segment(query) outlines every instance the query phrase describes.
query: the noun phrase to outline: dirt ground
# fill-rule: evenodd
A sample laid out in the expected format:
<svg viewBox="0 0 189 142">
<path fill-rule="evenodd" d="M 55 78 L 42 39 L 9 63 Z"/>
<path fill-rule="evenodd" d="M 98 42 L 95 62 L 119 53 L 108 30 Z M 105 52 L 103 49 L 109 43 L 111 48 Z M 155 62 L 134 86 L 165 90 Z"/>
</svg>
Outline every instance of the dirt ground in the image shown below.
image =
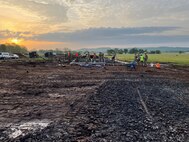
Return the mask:
<svg viewBox="0 0 189 142">
<path fill-rule="evenodd" d="M 184 67 L 163 65 L 160 70 L 148 67 L 138 67 L 136 71 L 130 71 L 124 66 L 119 65 L 100 67 L 101 66 L 88 68 L 84 67 L 67 65 L 63 66 L 55 63 L 15 62 L 2 62 L 0 65 L 0 141 L 4 142 L 11 141 L 41 141 L 48 142 L 57 141 L 81 141 L 79 142 L 94 141 L 102 142 L 111 141 L 127 142 L 146 141 L 165 141 L 173 142 L 177 141 L 184 142 L 189 141 L 189 67 Z"/>
</svg>

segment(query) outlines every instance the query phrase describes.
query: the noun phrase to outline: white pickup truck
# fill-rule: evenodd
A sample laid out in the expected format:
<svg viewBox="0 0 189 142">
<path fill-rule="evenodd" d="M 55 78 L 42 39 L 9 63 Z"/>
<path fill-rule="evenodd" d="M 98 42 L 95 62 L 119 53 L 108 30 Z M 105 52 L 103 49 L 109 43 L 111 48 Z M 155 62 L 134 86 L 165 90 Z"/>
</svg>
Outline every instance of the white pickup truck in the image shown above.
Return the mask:
<svg viewBox="0 0 189 142">
<path fill-rule="evenodd" d="M 0 59 L 18 59 L 20 57 L 18 55 L 9 53 L 10 52 L 0 52 Z"/>
</svg>

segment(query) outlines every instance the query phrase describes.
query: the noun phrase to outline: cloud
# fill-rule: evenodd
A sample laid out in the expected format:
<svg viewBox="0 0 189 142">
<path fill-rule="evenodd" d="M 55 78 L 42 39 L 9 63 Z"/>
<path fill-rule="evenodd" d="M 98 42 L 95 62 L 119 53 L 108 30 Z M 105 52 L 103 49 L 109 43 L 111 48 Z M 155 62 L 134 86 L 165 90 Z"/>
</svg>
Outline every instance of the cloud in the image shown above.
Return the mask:
<svg viewBox="0 0 189 142">
<path fill-rule="evenodd" d="M 24 13 L 27 11 L 28 15 L 36 16 L 36 25 L 40 30 L 37 31 L 40 33 L 44 33 L 60 31 L 64 32 L 68 32 L 83 29 L 99 27 L 109 27 L 116 28 L 125 27 L 164 26 L 179 26 L 188 28 L 189 20 L 189 0 L 126 0 L 65 0 L 5 0 L 0 0 L 0 3 L 7 6 L 16 8 L 22 10 L 20 13 Z"/>
<path fill-rule="evenodd" d="M 94 28 L 82 30 L 77 31 L 69 33 L 60 33 L 62 32 L 56 33 L 41 34 L 33 37 L 36 41 L 48 41 L 61 43 L 66 43 L 68 44 L 63 44 L 58 47 L 56 46 L 58 48 L 62 48 L 66 47 L 70 48 L 75 49 L 83 48 L 102 47 L 102 46 L 115 48 L 116 47 L 135 47 L 162 46 L 187 46 L 189 43 L 189 35 L 169 35 L 163 34 L 169 31 L 173 31 L 181 28 L 177 27 L 136 27 L 134 28 Z"/>
<path fill-rule="evenodd" d="M 0 36 L 3 38 L 15 38 L 13 37 L 20 38 L 24 38 L 31 37 L 34 35 L 30 32 L 15 32 L 7 30 L 3 30 L 5 31 L 0 31 Z"/>
<path fill-rule="evenodd" d="M 179 27 L 137 27 L 133 28 L 94 28 L 82 30 L 74 31 L 76 32 L 66 33 L 61 33 L 63 32 L 56 33 L 52 33 L 37 35 L 32 39 L 38 40 L 56 42 L 61 42 L 72 43 L 76 45 L 76 47 L 78 46 L 82 47 L 90 46 L 88 47 L 95 46 L 105 46 L 118 45 L 122 46 L 129 45 L 139 45 L 137 46 L 146 45 L 166 45 L 171 43 L 172 44 L 176 44 L 181 43 L 179 44 L 189 43 L 189 35 L 168 35 L 164 34 L 164 33 L 180 29 Z"/>
<path fill-rule="evenodd" d="M 37 15 L 45 22 L 54 23 L 63 22 L 67 21 L 67 17 L 66 13 L 67 11 L 67 7 L 63 5 L 59 5 L 59 4 L 54 2 L 50 0 L 45 0 L 47 1 L 41 0 L 5 0 L 7 1 L 2 3 L 9 5 L 11 7 L 17 7 L 19 9 L 23 9 L 28 11 Z"/>
<path fill-rule="evenodd" d="M 78 25 L 86 28 L 93 27 L 128 27 L 159 26 L 168 26 L 166 25 L 175 26 L 182 26 L 189 27 L 185 24 L 189 22 L 189 1 L 187 0 L 130 0 L 93 0 L 76 0 L 68 5 L 68 12 L 73 16 L 68 16 L 71 23 L 75 23 L 75 27 Z"/>
<path fill-rule="evenodd" d="M 5 0 L 7 1 L 0 0 L 0 18 L 2 19 L 0 22 L 0 30 L 8 30 L 16 32 L 17 31 L 29 31 L 35 33 L 46 33 L 55 31 L 60 30 L 59 25 L 63 25 L 61 24 L 67 22 L 68 19 L 67 14 L 67 7 L 62 5 L 60 5 L 49 0 L 45 1 L 38 0 L 32 1 L 34 0 Z"/>
<path fill-rule="evenodd" d="M 111 44 L 150 43 L 181 42 L 185 42 L 188 40 L 189 26 L 189 0 L 5 0 L 0 0 L 0 18 L 2 19 L 0 22 L 0 31 L 5 31 L 0 33 L 0 37 L 2 38 L 6 36 L 18 36 L 26 39 L 51 41 L 56 42 L 69 42 L 89 44 Z"/>
<path fill-rule="evenodd" d="M 20 17 L 15 20 L 22 19 L 20 23 L 24 21 L 24 19 L 28 20 L 33 19 L 34 23 L 25 23 L 25 25 L 30 25 L 31 29 L 35 29 L 35 32 L 42 33 L 61 31 L 63 32 L 97 27 L 109 27 L 118 28 L 123 27 L 160 26 L 167 26 L 165 25 L 188 27 L 189 15 L 189 10 L 188 8 L 189 4 L 189 0 L 124 0 L 73 0 L 5 0 L 0 0 L 1 7 L 3 6 L 10 7 L 6 12 L 5 8 L 0 15 L 5 12 L 4 16 L 11 15 L 15 17 Z M 23 19 L 19 15 L 13 13 L 17 10 L 22 15 Z M 13 12 L 9 14 L 7 11 L 11 11 L 11 7 Z"/>
<path fill-rule="evenodd" d="M 92 40 L 99 39 L 103 39 L 101 40 L 112 38 L 122 38 L 125 36 L 132 35 L 136 35 L 143 34 L 141 35 L 148 34 L 157 34 L 162 33 L 168 31 L 172 31 L 180 28 L 178 27 L 142 27 L 124 28 L 106 28 L 100 27 L 102 28 L 94 28 L 79 30 L 74 32 L 66 33 L 62 32 L 58 32 L 52 33 L 42 34 L 35 36 L 35 38 L 40 40 L 59 41 L 66 40 L 71 41 L 88 40 L 92 38 Z"/>
</svg>

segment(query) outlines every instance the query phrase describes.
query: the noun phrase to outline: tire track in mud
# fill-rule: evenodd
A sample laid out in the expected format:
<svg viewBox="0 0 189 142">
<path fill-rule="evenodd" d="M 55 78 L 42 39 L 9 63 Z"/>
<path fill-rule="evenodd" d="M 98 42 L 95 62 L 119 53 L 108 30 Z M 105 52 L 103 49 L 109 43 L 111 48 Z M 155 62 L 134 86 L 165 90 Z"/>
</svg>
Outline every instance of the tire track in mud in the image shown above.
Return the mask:
<svg viewBox="0 0 189 142">
<path fill-rule="evenodd" d="M 173 96 L 178 95 L 160 88 L 162 85 L 166 85 L 174 90 L 180 86 L 168 80 L 141 79 L 137 79 L 130 81 L 125 79 L 119 80 L 120 79 L 112 81 L 106 81 L 98 88 L 97 92 L 89 97 L 74 113 L 70 110 L 64 118 L 46 129 L 42 133 L 41 132 L 33 134 L 21 139 L 25 141 L 31 140 L 38 141 L 36 140 L 51 141 L 89 141 L 126 141 L 130 142 L 139 141 L 177 141 L 184 142 L 189 140 L 189 124 L 187 120 L 189 117 L 189 107 L 176 100 Z M 140 91 L 140 97 L 137 91 L 139 87 Z M 141 100 L 146 104 L 142 106 Z"/>
</svg>

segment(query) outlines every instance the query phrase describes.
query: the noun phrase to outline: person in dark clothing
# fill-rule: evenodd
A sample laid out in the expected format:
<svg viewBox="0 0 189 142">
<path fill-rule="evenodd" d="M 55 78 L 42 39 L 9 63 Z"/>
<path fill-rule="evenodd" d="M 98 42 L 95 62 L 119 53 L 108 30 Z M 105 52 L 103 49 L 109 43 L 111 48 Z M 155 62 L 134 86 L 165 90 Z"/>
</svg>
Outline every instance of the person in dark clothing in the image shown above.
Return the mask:
<svg viewBox="0 0 189 142">
<path fill-rule="evenodd" d="M 115 63 L 115 55 L 116 57 L 115 53 L 112 57 L 112 62 Z"/>
<path fill-rule="evenodd" d="M 138 61 L 138 57 L 136 53 L 135 53 L 134 57 L 134 61 L 138 62 L 136 61 Z"/>
<path fill-rule="evenodd" d="M 69 50 L 68 55 L 68 61 L 70 64 L 71 60 L 71 54 Z"/>
<path fill-rule="evenodd" d="M 134 59 L 134 61 L 130 62 L 131 63 L 127 65 L 127 68 L 130 68 L 130 70 L 134 70 L 132 69 L 136 70 L 137 63 Z"/>
<path fill-rule="evenodd" d="M 102 62 L 102 54 L 103 53 L 99 52 L 99 62 Z"/>
<path fill-rule="evenodd" d="M 144 66 L 148 66 L 147 65 L 148 56 L 146 52 L 145 51 L 144 60 Z"/>
<path fill-rule="evenodd" d="M 101 54 L 102 60 L 102 62 L 106 61 L 104 59 L 104 53 Z"/>
</svg>

